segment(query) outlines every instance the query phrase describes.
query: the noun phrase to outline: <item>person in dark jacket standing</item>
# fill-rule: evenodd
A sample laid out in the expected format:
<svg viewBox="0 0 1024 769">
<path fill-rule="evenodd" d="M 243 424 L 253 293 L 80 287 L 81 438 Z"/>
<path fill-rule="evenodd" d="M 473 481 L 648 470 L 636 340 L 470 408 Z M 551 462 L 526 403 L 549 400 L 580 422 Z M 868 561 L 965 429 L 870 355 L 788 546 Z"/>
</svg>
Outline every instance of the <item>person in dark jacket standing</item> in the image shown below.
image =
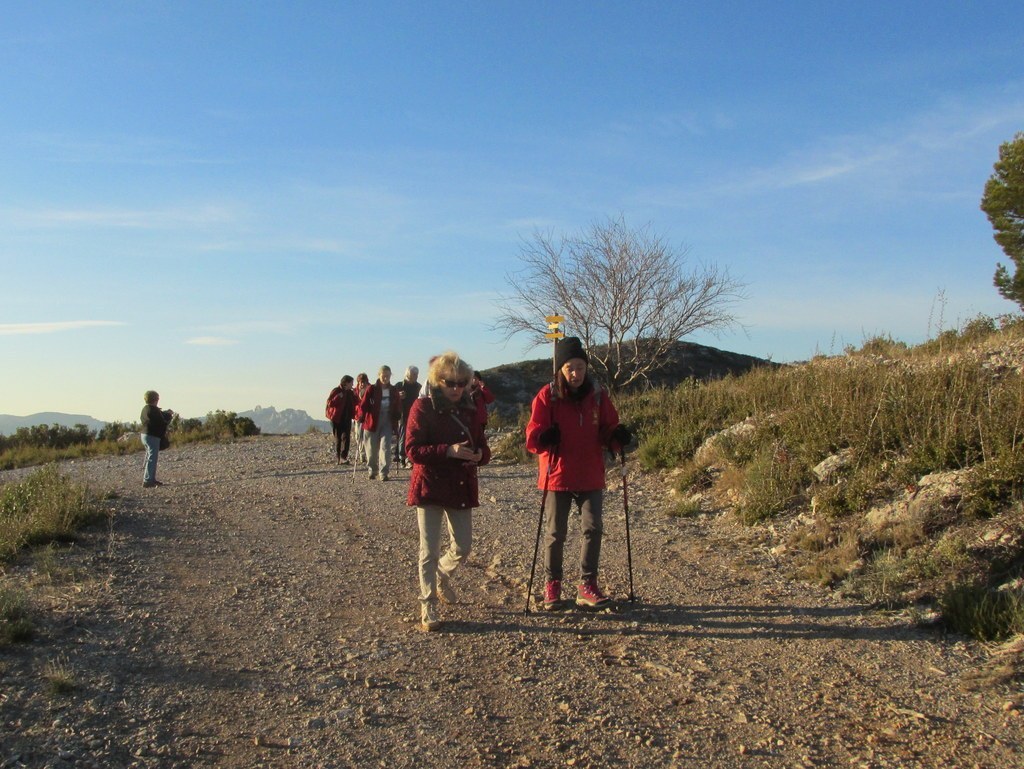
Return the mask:
<svg viewBox="0 0 1024 769">
<path fill-rule="evenodd" d="M 456 603 L 457 596 L 451 583 L 452 574 L 470 553 L 472 540 L 472 508 L 479 506 L 477 465 L 489 463 L 490 453 L 482 427 L 476 418 L 476 409 L 467 389 L 474 369 L 454 352 L 447 352 L 432 361 L 428 374 L 429 396 L 417 399 L 412 407 L 406 429 L 406 450 L 413 467 L 410 478 L 407 505 L 416 506 L 419 532 L 419 555 L 418 568 L 420 589 L 421 629 L 431 632 L 442 627 L 437 612 L 438 597 L 447 603 Z M 450 541 L 447 551 L 441 556 L 441 525 L 446 518 Z"/>
<path fill-rule="evenodd" d="M 167 429 L 173 417 L 173 411 L 158 409 L 159 395 L 156 391 L 145 391 L 144 397 L 145 405 L 140 415 L 141 429 L 141 440 L 146 450 L 144 465 L 143 487 L 148 488 L 164 485 L 156 479 L 157 462 L 162 440 L 166 437 Z"/>
<path fill-rule="evenodd" d="M 421 385 L 418 381 L 419 369 L 411 364 L 406 370 L 404 379 L 399 388 L 401 395 L 402 420 L 399 428 L 396 445 L 395 460 L 400 466 L 405 467 L 407 463 L 405 448 L 405 430 L 413 403 L 419 396 L 421 389 Z"/>
<path fill-rule="evenodd" d="M 393 441 L 401 419 L 401 406 L 399 390 L 390 383 L 391 368 L 385 365 L 380 367 L 377 382 L 368 387 L 359 404 L 363 417 L 363 426 L 366 456 L 370 479 L 388 480 L 392 457 Z"/>
<path fill-rule="evenodd" d="M 563 548 L 567 533 L 569 513 L 574 502 L 580 510 L 582 531 L 581 554 L 581 581 L 577 591 L 576 604 L 583 606 L 603 606 L 611 601 L 600 589 L 597 582 L 602 536 L 602 508 L 605 483 L 604 448 L 615 454 L 632 439 L 629 431 L 619 423 L 618 414 L 609 397 L 588 374 L 588 357 L 579 338 L 568 337 L 555 344 L 556 379 L 543 387 L 533 401 L 526 436 L 527 450 L 539 455 L 539 488 L 548 490 L 544 513 L 547 520 L 545 558 L 546 585 L 543 605 L 546 610 L 560 609 L 563 572 Z"/>
<path fill-rule="evenodd" d="M 336 458 L 339 465 L 349 464 L 348 454 L 350 449 L 351 429 L 352 421 L 355 414 L 355 396 L 353 390 L 353 377 L 345 374 L 340 381 L 339 386 L 332 389 L 327 399 L 326 415 L 331 422 L 335 445 Z"/>
</svg>

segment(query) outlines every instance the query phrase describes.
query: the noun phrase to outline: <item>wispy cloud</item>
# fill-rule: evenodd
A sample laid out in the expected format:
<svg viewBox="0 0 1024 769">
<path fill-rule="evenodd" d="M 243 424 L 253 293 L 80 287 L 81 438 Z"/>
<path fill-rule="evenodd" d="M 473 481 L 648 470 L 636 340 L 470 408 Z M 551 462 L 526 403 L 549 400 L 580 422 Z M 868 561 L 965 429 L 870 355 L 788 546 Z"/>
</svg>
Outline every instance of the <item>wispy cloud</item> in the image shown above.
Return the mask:
<svg viewBox="0 0 1024 769">
<path fill-rule="evenodd" d="M 238 212 L 230 207 L 217 205 L 205 205 L 192 208 L 182 207 L 155 209 L 99 208 L 52 208 L 34 209 L 14 208 L 0 209 L 0 222 L 11 228 L 35 228 L 60 226 L 75 227 L 103 227 L 125 229 L 144 229 L 153 230 L 178 228 L 184 226 L 200 227 L 216 225 L 237 221 L 240 217 Z"/>
<path fill-rule="evenodd" d="M 814 145 L 803 148 L 773 166 L 757 170 L 737 186 L 750 190 L 779 189 L 809 185 L 868 174 L 874 184 L 882 177 L 893 181 L 919 175 L 926 169 L 946 166 L 935 158 L 945 161 L 950 152 L 963 155 L 966 147 L 1001 132 L 1007 133 L 1003 140 L 1012 138 L 1011 127 L 1018 126 L 1024 118 L 1024 98 L 1007 95 L 1007 101 L 998 108 L 974 106 L 960 98 L 949 98 L 896 124 L 879 126 L 875 131 L 820 138 Z"/>
<path fill-rule="evenodd" d="M 123 322 L 113 321 L 80 320 L 74 321 L 0 324 L 0 335 L 9 336 L 55 333 L 100 327 L 122 326 L 127 325 Z"/>
<path fill-rule="evenodd" d="M 203 336 L 186 340 L 185 344 L 200 346 L 229 346 L 238 344 L 238 341 L 230 338 L 209 336 Z"/>
</svg>

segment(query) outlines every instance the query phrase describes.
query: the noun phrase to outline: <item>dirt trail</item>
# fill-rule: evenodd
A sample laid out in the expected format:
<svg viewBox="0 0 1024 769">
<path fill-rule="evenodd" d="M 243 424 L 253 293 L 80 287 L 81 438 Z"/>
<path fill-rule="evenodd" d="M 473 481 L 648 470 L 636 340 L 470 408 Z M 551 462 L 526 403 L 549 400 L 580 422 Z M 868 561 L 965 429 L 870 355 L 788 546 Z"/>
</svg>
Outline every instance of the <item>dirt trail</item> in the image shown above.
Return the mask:
<svg viewBox="0 0 1024 769">
<path fill-rule="evenodd" d="M 60 558 L 80 576 L 76 583 L 53 585 L 51 613 L 35 643 L 0 649 L 0 767 L 281 767 L 412 766 L 1011 767 L 1024 765 L 1019 691 L 967 688 L 963 682 L 987 657 L 977 644 L 912 627 L 902 618 L 871 613 L 816 588 L 788 581 L 749 531 L 717 519 L 678 520 L 661 513 L 662 494 L 653 478 L 631 478 L 630 517 L 637 602 L 620 601 L 614 610 L 522 613 L 540 501 L 531 466 L 492 466 L 480 469 L 483 506 L 475 515 L 474 554 L 455 580 L 461 603 L 443 608 L 444 631 L 427 635 L 416 630 L 416 519 L 405 503 L 407 470 L 386 484 L 329 464 L 326 437 L 265 437 L 232 445 L 180 447 L 161 455 L 159 490 L 142 490 L 139 456 L 72 463 L 65 470 L 120 494 L 111 532 L 98 531 Z M 621 493 L 611 472 L 601 582 L 621 600 L 628 591 Z M 48 694 L 42 674 L 53 660 L 64 660 L 77 685 L 69 694 Z M 576 531 L 571 529 L 566 566 L 575 563 Z"/>
</svg>

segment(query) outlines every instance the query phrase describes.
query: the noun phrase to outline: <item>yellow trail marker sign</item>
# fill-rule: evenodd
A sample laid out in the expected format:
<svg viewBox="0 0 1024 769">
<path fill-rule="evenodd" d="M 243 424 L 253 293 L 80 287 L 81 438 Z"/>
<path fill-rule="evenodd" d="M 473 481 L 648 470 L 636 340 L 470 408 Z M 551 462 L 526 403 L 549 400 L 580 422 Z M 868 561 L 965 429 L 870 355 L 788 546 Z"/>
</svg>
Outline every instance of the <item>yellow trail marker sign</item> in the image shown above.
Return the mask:
<svg viewBox="0 0 1024 769">
<path fill-rule="evenodd" d="M 546 322 L 550 324 L 560 324 L 565 320 L 564 316 L 558 315 L 552 315 L 546 317 Z"/>
<path fill-rule="evenodd" d="M 551 339 L 559 339 L 564 338 L 564 332 L 555 331 L 551 332 L 545 334 L 545 337 Z"/>
</svg>

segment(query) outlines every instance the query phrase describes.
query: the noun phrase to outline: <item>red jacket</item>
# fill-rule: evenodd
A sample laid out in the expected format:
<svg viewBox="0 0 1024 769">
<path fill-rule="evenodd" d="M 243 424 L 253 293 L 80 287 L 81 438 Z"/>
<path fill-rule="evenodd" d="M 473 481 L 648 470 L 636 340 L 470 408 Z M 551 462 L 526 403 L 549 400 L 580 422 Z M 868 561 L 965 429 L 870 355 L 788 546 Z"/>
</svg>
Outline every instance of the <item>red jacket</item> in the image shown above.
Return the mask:
<svg viewBox="0 0 1024 769">
<path fill-rule="evenodd" d="M 481 424 L 487 425 L 488 417 L 487 406 L 496 399 L 492 392 L 481 382 L 478 387 L 472 390 L 472 398 L 475 404 L 477 413 L 477 417 Z"/>
<path fill-rule="evenodd" d="M 362 398 L 371 387 L 367 385 L 362 387 L 362 389 L 355 389 L 353 390 L 355 398 L 354 415 L 354 419 L 361 425 L 363 424 L 364 418 L 362 407 Z"/>
<path fill-rule="evenodd" d="M 458 509 L 479 507 L 477 469 L 476 464 L 448 457 L 447 452 L 450 445 L 469 441 L 471 447 L 482 452 L 480 464 L 487 464 L 491 457 L 482 425 L 477 422 L 475 408 L 470 399 L 465 398 L 455 405 L 440 397 L 419 398 L 414 402 L 407 421 L 405 441 L 406 454 L 413 464 L 407 500 L 409 506 L 421 506 L 432 504 Z"/>
<path fill-rule="evenodd" d="M 382 416 L 380 412 L 383 387 L 379 380 L 367 388 L 359 404 L 359 410 L 363 417 L 362 422 L 364 430 L 377 433 L 387 418 L 389 423 L 388 428 L 393 431 L 397 430 L 401 417 L 401 405 L 399 389 L 392 385 L 388 385 L 389 393 L 389 405 L 387 417 Z"/>
<path fill-rule="evenodd" d="M 327 406 L 330 407 L 333 400 L 337 399 L 335 405 L 337 410 L 332 421 L 338 423 L 343 423 L 352 419 L 355 415 L 356 403 L 356 399 L 352 390 L 344 390 L 340 386 L 333 388 L 327 399 Z"/>
<path fill-rule="evenodd" d="M 533 400 L 530 420 L 526 429 L 526 446 L 529 451 L 539 455 L 539 469 L 538 488 L 544 489 L 551 453 L 539 443 L 539 435 L 553 424 L 558 423 L 561 436 L 560 444 L 553 450 L 555 457 L 547 482 L 547 489 L 554 491 L 591 491 L 604 489 L 606 484 L 603 450 L 607 448 L 613 451 L 619 450 L 619 446 L 610 440 L 611 433 L 619 423 L 618 414 L 608 395 L 588 378 L 580 390 L 586 393 L 578 399 L 572 396 L 554 397 L 552 385 L 545 385 Z"/>
</svg>

